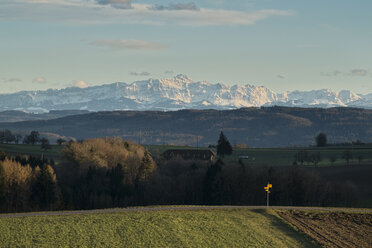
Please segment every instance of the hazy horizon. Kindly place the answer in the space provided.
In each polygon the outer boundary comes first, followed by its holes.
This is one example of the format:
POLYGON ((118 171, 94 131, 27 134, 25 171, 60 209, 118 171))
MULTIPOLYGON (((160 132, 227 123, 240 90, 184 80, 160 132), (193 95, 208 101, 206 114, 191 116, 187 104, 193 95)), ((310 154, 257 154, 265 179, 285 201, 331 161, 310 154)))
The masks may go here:
MULTIPOLYGON (((114 84, 119 83, 124 83, 129 85, 135 83, 141 82, 145 82, 151 80, 163 80, 172 79, 180 75, 184 75, 188 77, 188 75, 182 74, 178 74, 173 77, 155 78, 139 79, 134 81, 128 82, 124 82, 122 81, 102 83, 92 85, 90 84, 86 84, 82 81, 78 81, 74 84, 57 87, 51 87, 43 89, 25 90, 19 90, 7 92, 0 92, 0 95, 14 94, 25 91, 39 91, 58 90, 62 90, 73 87, 84 89, 89 87, 102 86, 114 84)), ((236 85, 242 86, 249 85, 256 87, 263 87, 273 91, 278 94, 282 94, 296 91, 305 92, 315 91, 330 90, 333 92, 350 91, 359 95, 367 95, 372 94, 372 92, 361 93, 359 92, 348 89, 333 90, 333 89, 322 87, 324 88, 317 88, 306 90, 300 90, 296 89, 292 90, 276 91, 264 85, 260 85, 252 83, 236 83, 230 84, 223 82, 213 82, 206 80, 195 80, 190 77, 188 78, 192 79, 194 83, 203 82, 207 82, 213 84, 221 84, 225 85, 229 87, 236 85)))
POLYGON ((158 0, 154 1, 142 0, 3 0, 0 9, 1 52, 0 63, 0 94, 29 90, 59 89, 71 86, 90 86, 121 82, 129 83, 150 78, 170 78, 178 74, 185 74, 195 80, 216 83, 264 86, 278 93, 296 90, 304 91, 324 89, 339 90, 350 90, 359 94, 372 94, 372 59, 371 55, 372 33, 370 29, 372 2, 368 0, 350 1, 335 1, 255 0, 242 0, 232 1, 220 0, 180 1, 158 0))

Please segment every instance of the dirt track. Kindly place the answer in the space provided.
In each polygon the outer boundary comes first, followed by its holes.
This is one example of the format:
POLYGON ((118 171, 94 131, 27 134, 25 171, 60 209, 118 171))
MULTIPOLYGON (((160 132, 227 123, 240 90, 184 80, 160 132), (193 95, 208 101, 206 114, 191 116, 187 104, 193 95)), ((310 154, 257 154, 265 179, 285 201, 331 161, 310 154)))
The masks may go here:
MULTIPOLYGON (((88 210, 66 211, 37 212, 21 213, 0 214, 0 218, 28 217, 29 216, 49 216, 70 215, 74 215, 102 213, 116 213, 125 212, 148 211, 153 211, 176 210, 200 210, 223 209, 266 209, 266 206, 174 206, 176 207, 168 206, 156 206, 152 207, 140 207, 126 208, 108 209, 88 210)), ((322 211, 351 212, 364 213, 368 213, 372 214, 372 209, 356 209, 334 208, 312 207, 296 207, 278 206, 274 206, 269 209, 286 210, 305 210, 322 211)))

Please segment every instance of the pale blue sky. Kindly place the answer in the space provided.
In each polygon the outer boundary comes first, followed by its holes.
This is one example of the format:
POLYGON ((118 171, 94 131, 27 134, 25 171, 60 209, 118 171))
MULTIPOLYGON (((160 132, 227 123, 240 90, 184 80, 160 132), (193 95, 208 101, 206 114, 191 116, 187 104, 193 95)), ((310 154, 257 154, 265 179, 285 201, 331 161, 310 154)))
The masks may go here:
POLYGON ((204 80, 214 83, 263 85, 277 92, 297 89, 302 90, 329 88, 334 90, 349 89, 362 94, 372 93, 372 0, 251 0, 203 0, 199 1, 91 0, 0 0, 0 93, 37 89, 60 88, 75 85, 83 86, 117 82, 129 82, 151 78, 166 78, 182 73, 196 80, 204 80))

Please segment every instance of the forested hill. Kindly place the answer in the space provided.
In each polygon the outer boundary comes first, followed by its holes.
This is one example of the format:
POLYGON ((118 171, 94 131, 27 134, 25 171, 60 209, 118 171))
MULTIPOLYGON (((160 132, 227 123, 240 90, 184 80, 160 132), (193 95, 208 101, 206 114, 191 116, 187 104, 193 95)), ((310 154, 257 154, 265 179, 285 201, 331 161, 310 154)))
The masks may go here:
POLYGON ((215 144, 218 138, 219 133, 222 129, 232 144, 244 143, 251 147, 277 147, 295 145, 309 145, 314 143, 314 137, 320 132, 326 133, 330 142, 334 143, 360 140, 364 142, 372 142, 372 110, 349 108, 331 108, 327 109, 315 108, 261 107, 263 108, 245 108, 234 110, 185 110, 165 112, 153 111, 129 111, 97 112, 86 114, 69 116, 57 119, 29 121, 10 123, 0 123, 0 129, 9 129, 15 132, 28 132, 32 130, 36 130, 42 133, 54 133, 59 135, 81 139, 108 136, 118 136, 145 144, 169 144, 202 145, 215 144))
POLYGON ((50 111, 47 113, 41 113, 37 114, 33 113, 29 113, 21 111, 13 110, 7 110, 9 111, 4 111, 0 112, 0 122, 17 122, 22 121, 39 120, 54 119, 72 115, 84 114, 89 113, 89 111, 83 110, 54 110, 50 111))

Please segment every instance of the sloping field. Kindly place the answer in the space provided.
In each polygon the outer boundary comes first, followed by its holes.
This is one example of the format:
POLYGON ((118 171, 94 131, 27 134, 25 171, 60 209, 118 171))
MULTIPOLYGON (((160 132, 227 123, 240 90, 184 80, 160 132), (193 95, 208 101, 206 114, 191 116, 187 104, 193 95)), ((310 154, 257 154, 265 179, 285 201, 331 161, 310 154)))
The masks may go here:
MULTIPOLYGON (((297 154, 305 149, 309 156, 316 155, 320 155, 320 160, 317 166, 319 167, 332 166, 346 166, 346 161, 342 157, 346 149, 352 151, 353 158, 350 161, 350 166, 365 165, 370 165, 372 162, 372 148, 369 144, 364 146, 356 147, 331 147, 319 148, 315 147, 297 148, 233 148, 233 154, 224 158, 224 162, 238 162, 240 156, 248 157, 248 159, 243 159, 243 163, 251 165, 280 166, 285 166, 292 165, 297 154), (334 158, 334 162, 329 161, 334 158)), ((61 150, 64 146, 52 145, 50 150, 45 151, 41 149, 41 145, 9 144, 0 144, 0 151, 8 153, 12 155, 18 155, 26 154, 36 156, 43 156, 57 160, 63 156, 61 150)), ((205 147, 180 146, 162 145, 144 145, 147 150, 156 158, 160 156, 164 152, 169 149, 209 149, 205 147)), ((304 166, 314 167, 313 163, 304 162, 304 166)), ((213 151, 216 152, 216 148, 212 148, 213 151)))
POLYGON ((275 212, 263 210, 233 209, 216 209, 214 210, 175 210, 145 211, 57 216, 11 217, 0 218, 0 243, 2 247, 319 247, 303 235, 298 233, 276 216, 275 212))
MULTIPOLYGON (((234 148, 232 155, 223 157, 225 162, 237 162, 241 156, 249 158, 243 160, 244 164, 254 165, 277 166, 285 166, 292 165, 295 159, 296 155, 305 150, 309 158, 315 155, 319 157, 319 161, 316 167, 332 166, 346 166, 346 160, 342 158, 345 151, 350 150, 353 158, 349 160, 350 166, 365 165, 372 163, 372 147, 368 144, 363 146, 348 146, 320 147, 322 148, 314 147, 310 147, 276 148, 234 148), (330 162, 332 157, 335 161, 330 162)), ((198 149, 198 147, 184 146, 154 145, 145 145, 146 149, 155 157, 159 156, 168 149, 198 149)), ((303 165, 309 167, 315 167, 313 163, 304 161, 303 165)), ((209 149, 204 146, 199 149, 209 149)), ((216 152, 216 148, 212 148, 213 151, 216 152)), ((302 164, 299 161, 298 164, 302 164)))
POLYGON ((372 213, 358 213, 336 212, 303 211, 295 210, 290 210, 282 211, 278 210, 277 213, 284 219, 294 226, 299 230, 318 242, 320 244, 325 247, 357 247, 361 248, 363 247, 367 248, 372 247, 372 213))
POLYGON ((15 144, 0 144, 0 151, 6 152, 7 153, 11 155, 21 155, 44 156, 50 158, 60 158, 62 154, 61 153, 62 146, 55 145, 51 145, 51 149, 50 149, 46 151, 42 149, 40 145, 35 145, 15 144))

